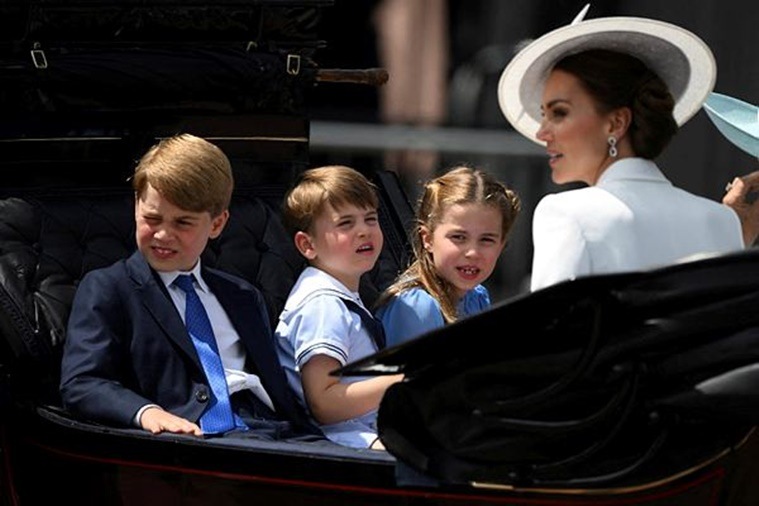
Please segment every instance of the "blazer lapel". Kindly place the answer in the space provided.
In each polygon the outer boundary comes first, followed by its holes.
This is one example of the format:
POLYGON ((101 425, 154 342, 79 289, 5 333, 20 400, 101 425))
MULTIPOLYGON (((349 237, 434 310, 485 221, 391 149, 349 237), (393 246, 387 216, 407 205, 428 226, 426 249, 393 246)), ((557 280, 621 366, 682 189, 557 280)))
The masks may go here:
POLYGON ((196 366, 202 370, 202 366, 197 355, 195 348, 188 334, 185 326, 162 282, 156 277, 141 253, 137 252, 127 260, 128 273, 131 279, 146 311, 151 315, 156 323, 172 341, 176 343, 196 366))
POLYGON ((264 319, 260 311, 254 305, 256 298, 255 294, 249 289, 241 285, 217 275, 204 269, 203 276, 206 282, 213 291, 220 303, 225 310, 245 347, 248 355, 247 359, 253 363, 263 384, 277 407, 284 408, 292 414, 293 407, 286 390, 287 386, 284 371, 277 356, 268 320, 264 319), (282 378, 276 382, 275 378, 282 378))

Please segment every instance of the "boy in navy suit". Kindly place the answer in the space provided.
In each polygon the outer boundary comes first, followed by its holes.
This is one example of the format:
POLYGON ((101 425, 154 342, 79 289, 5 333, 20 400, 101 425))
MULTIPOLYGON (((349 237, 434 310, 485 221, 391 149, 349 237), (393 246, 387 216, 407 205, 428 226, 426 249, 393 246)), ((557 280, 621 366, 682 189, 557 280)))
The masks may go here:
POLYGON ((77 290, 69 320, 62 364, 61 393, 64 406, 75 415, 98 422, 123 427, 136 426, 155 434, 163 432, 199 435, 240 435, 279 439, 315 433, 313 427, 289 387, 274 346, 262 293, 242 279, 201 265, 200 256, 209 240, 219 237, 227 221, 234 181, 229 160, 217 146, 196 136, 183 134, 160 141, 141 158, 134 172, 136 240, 138 249, 131 257, 85 274, 77 290), (208 339, 203 346, 189 322, 195 320, 198 297, 208 339), (215 374, 210 373, 207 356, 216 363, 215 374), (181 288, 179 281, 187 279, 187 285, 181 288), (184 311, 193 306, 193 316, 184 311))

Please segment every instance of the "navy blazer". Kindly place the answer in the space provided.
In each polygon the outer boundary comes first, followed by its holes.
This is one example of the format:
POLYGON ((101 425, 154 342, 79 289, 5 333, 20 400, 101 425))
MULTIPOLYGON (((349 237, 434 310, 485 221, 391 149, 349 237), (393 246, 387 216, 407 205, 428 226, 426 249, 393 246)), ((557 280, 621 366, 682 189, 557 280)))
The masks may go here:
MULTIPOLYGON (((75 295, 69 319, 63 357, 60 388, 64 407, 80 417, 107 424, 130 426, 139 409, 148 403, 156 404, 177 415, 197 423, 208 404, 210 389, 197 354, 183 322, 160 279, 137 251, 128 259, 119 261, 108 267, 91 271, 83 277, 75 295)), ((288 387, 285 374, 276 354, 264 300, 260 292, 243 279, 209 268, 203 268, 202 276, 227 313, 247 352, 248 371, 258 374, 281 419, 290 420, 304 427, 309 426, 307 415, 288 387)))

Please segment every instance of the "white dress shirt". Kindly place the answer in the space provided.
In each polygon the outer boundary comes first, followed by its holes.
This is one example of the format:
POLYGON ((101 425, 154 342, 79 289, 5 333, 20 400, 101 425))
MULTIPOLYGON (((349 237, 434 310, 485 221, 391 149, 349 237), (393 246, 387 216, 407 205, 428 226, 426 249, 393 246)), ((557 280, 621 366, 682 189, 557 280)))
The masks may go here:
POLYGON ((184 322, 185 315, 186 297, 184 291, 172 284, 179 274, 192 274, 195 280, 196 291, 208 315, 214 334, 224 370, 230 395, 246 388, 250 390, 271 409, 275 410, 273 403, 257 375, 245 372, 246 353, 243 345, 227 314, 200 274, 200 260, 191 272, 159 272, 159 276, 166 285, 173 302, 184 322))

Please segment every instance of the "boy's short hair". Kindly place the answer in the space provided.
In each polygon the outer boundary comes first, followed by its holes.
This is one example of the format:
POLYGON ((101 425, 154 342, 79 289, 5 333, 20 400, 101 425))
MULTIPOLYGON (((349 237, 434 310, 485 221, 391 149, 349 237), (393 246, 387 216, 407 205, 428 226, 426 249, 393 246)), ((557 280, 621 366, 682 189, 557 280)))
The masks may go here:
POLYGON ((376 188, 365 176, 356 170, 346 166, 335 165, 310 169, 303 172, 295 185, 288 193, 284 201, 282 213, 284 225, 290 233, 294 234, 299 231, 309 232, 315 219, 324 209, 327 203, 336 209, 344 205, 354 205, 360 208, 377 208, 379 204, 376 188))
POLYGON ((141 198, 149 185, 173 204, 182 209, 194 212, 209 212, 212 217, 216 217, 229 207, 234 183, 230 161, 221 149, 205 139, 189 134, 179 134, 162 140, 150 148, 142 157, 136 166, 132 181, 137 198, 141 198))

